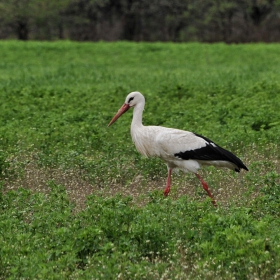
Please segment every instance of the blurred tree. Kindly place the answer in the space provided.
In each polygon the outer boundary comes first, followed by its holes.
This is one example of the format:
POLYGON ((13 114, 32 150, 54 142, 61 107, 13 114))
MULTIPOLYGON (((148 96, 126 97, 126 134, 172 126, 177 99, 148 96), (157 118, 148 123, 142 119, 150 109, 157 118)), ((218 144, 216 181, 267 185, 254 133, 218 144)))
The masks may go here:
POLYGON ((250 19, 254 25, 260 25, 261 23, 265 18, 273 9, 274 4, 275 0, 245 0, 240 3, 244 8, 243 12, 244 10, 245 17, 250 19))
POLYGON ((70 0, 61 0, 57 1, 53 0, 0 0, 0 20, 5 24, 11 26, 16 34, 18 39, 23 40, 28 40, 30 31, 32 26, 40 27, 41 26, 48 26, 50 23, 61 24, 61 14, 65 7, 69 4, 70 0))
POLYGON ((11 0, 3 1, 5 0, 0 0, 0 20, 5 23, 11 25, 15 31, 19 40, 26 40, 28 39, 29 29, 29 25, 30 19, 32 15, 31 5, 30 5, 32 0, 25 0, 19 1, 15 0, 11 0))
POLYGON ((104 38, 108 34, 118 39, 127 40, 134 40, 138 41, 142 40, 153 41, 157 40, 168 41, 172 41, 177 39, 180 30, 183 26, 182 21, 182 16, 187 8, 188 0, 181 1, 179 0, 170 1, 164 0, 109 0, 78 0, 72 2, 68 9, 68 16, 75 19, 76 32, 74 31, 77 35, 76 39, 89 39, 96 40, 104 38), (82 36, 81 29, 85 31, 82 36))
POLYGON ((0 0, 0 36, 8 36, 11 29, 21 41, 29 38, 50 40, 67 38, 77 40, 104 40, 108 41, 123 40, 148 41, 201 41, 212 42, 221 41, 230 42, 271 41, 280 41, 280 0, 149 0, 0 0))
POLYGON ((130 9, 126 11, 123 38, 127 40, 146 40, 153 41, 157 40, 166 41, 178 41, 180 32, 184 25, 184 14, 188 9, 189 0, 175 0, 171 1, 165 0, 145 0, 139 1, 131 1, 130 9))
MULTIPOLYGON (((276 22, 279 17, 279 0, 275 1, 276 0, 195 0, 189 5, 188 14, 187 16, 192 22, 186 30, 190 29, 196 36, 197 40, 211 42, 219 41, 230 42, 245 42, 258 40, 262 40, 268 32, 271 33, 276 31, 269 28, 269 22, 265 22, 266 26, 261 26, 266 19, 274 13, 276 22)), ((278 30, 280 31, 280 25, 278 19, 278 30)), ((278 33, 278 41, 280 39, 278 33)))
POLYGON ((54 38, 64 39, 64 31, 66 23, 66 9, 73 0, 58 0, 60 1, 52 0, 32 0, 35 1, 33 8, 36 13, 33 18, 33 26, 35 26, 37 30, 36 39, 46 39, 50 40, 54 38))
POLYGON ((71 20, 73 29, 70 32, 70 36, 77 40, 98 40, 106 38, 108 33, 110 33, 110 29, 116 24, 116 16, 121 12, 121 8, 122 1, 120 0, 112 1, 114 0, 73 0, 68 7, 67 14, 68 20, 71 20))
MULTIPOLYGON (((279 0, 237 0, 238 7, 244 21, 243 30, 244 41, 258 41, 265 40, 267 33, 271 33, 276 31, 271 30, 271 19, 269 22, 265 22, 270 16, 275 15, 279 20, 279 4, 279 0)), ((280 31, 280 26, 278 26, 278 30, 280 31)))

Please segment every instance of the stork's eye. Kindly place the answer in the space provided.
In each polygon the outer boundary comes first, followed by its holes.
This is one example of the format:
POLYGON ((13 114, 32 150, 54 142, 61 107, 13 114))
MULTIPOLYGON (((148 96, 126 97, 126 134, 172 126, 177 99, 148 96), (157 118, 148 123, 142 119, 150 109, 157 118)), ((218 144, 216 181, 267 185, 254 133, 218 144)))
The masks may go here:
POLYGON ((135 98, 134 97, 130 97, 128 101, 129 104, 130 102, 131 101, 135 98))

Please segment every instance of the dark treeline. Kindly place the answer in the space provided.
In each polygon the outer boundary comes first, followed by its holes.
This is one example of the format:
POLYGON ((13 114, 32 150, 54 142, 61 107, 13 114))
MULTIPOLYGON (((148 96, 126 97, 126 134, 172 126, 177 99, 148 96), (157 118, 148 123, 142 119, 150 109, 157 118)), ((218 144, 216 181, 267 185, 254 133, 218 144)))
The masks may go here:
POLYGON ((219 41, 230 42, 255 42, 259 41, 270 42, 280 41, 280 0, 166 0, 43 0, 0 0, 0 38, 4 39, 11 38, 17 38, 21 40, 46 40, 67 39, 85 41, 95 41, 102 40, 109 41, 122 40, 145 41, 174 41, 178 42, 191 41, 214 42, 219 41))

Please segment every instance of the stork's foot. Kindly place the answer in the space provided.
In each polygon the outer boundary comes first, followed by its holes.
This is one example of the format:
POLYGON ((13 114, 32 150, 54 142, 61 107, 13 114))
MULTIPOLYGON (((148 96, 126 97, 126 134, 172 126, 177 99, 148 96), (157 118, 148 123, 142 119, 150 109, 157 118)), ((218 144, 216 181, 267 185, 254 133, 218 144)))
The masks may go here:
POLYGON ((164 191, 164 196, 167 197, 170 191, 170 186, 167 186, 164 191))
POLYGON ((202 178, 199 174, 195 173, 197 174, 195 174, 202 184, 204 189, 207 193, 208 195, 211 199, 214 206, 217 207, 217 204, 212 194, 209 189, 208 185, 207 184, 202 178))
POLYGON ((212 198, 212 203, 216 208, 218 206, 215 200, 212 198))

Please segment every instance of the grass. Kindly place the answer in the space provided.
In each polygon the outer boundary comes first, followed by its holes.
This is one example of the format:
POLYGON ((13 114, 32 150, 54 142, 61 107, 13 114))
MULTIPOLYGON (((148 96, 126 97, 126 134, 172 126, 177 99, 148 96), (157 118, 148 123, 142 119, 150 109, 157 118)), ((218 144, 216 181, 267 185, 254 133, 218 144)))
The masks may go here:
POLYGON ((1 41, 0 84, 0 183, 2 191, 0 198, 0 279, 42 279, 187 279, 278 279, 280 271, 279 223, 280 187, 279 153, 280 119, 279 107, 280 99, 280 50, 278 44, 259 44, 237 45, 214 44, 130 43, 125 42, 109 43, 31 42, 1 41), (185 129, 202 134, 235 153, 245 162, 250 171, 235 175, 229 171, 207 168, 201 172, 219 203, 219 208, 215 210, 196 178, 191 174, 174 176, 170 197, 164 200, 163 195, 167 168, 157 159, 144 159, 136 151, 128 133, 132 113, 125 114, 109 129, 107 124, 122 104, 127 93, 138 89, 145 95, 147 102, 144 114, 144 123, 185 129))

